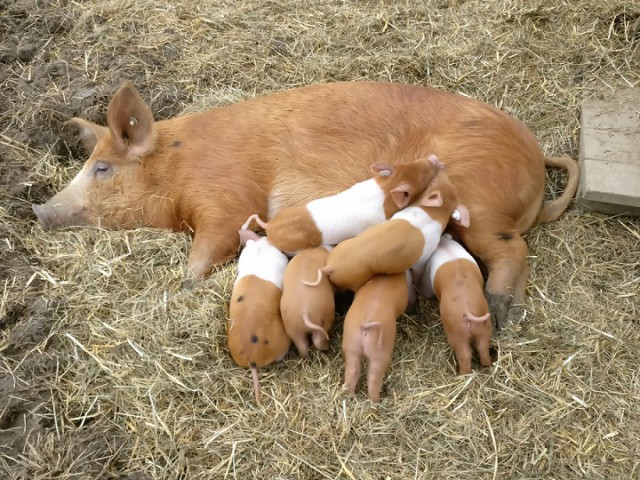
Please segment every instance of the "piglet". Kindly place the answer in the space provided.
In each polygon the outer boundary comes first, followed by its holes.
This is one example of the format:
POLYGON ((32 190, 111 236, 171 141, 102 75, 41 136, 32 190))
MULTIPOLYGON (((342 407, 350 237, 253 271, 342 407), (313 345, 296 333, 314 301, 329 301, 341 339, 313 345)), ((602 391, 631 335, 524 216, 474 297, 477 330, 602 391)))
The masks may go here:
POLYGON ((238 261, 238 276, 234 284, 229 309, 228 346, 233 359, 239 366, 251 368, 256 400, 260 405, 260 390, 258 378, 258 369, 282 359, 288 351, 290 344, 290 339, 285 331, 280 311, 280 304, 284 272, 289 259, 269 243, 266 237, 259 237, 256 233, 249 230, 240 230, 241 243, 244 247, 238 261))
POLYGON ((457 205, 453 188, 445 172, 441 171, 416 205, 408 207, 396 213, 388 221, 370 228, 360 234, 337 245, 329 255, 326 266, 318 270, 317 280, 304 282, 311 286, 319 284, 326 274, 334 285, 342 289, 355 291, 376 274, 396 274, 411 269, 416 279, 420 276, 428 259, 437 246, 441 235, 450 220, 455 223, 465 227, 469 225, 469 211, 462 205, 457 205))
POLYGON ((459 243, 453 240, 449 234, 443 234, 436 250, 428 261, 422 277, 418 284, 419 293, 427 297, 436 296, 440 302, 440 314, 448 341, 454 352, 458 365, 459 374, 471 374, 471 344, 475 346, 482 366, 491 366, 492 362, 489 352, 489 342, 492 332, 492 326, 488 305, 483 292, 483 277, 475 260, 459 243))
POLYGON ((296 205, 280 211, 267 223, 261 220, 257 214, 251 216, 245 224, 244 229, 254 220, 265 230, 270 242, 284 252, 294 253, 306 248, 322 245, 334 245, 355 236, 373 225, 381 223, 409 204, 424 191, 435 176, 444 166, 434 154, 425 159, 395 164, 375 163, 370 167, 376 177, 356 184, 350 188, 335 195, 314 200, 306 204, 296 205))
POLYGON ((301 357, 307 357, 309 352, 309 342, 308 337, 310 334, 313 344, 318 348, 325 351, 328 347, 329 337, 328 332, 334 322, 335 308, 334 287, 326 278, 315 288, 303 284, 302 280, 316 273, 318 269, 324 266, 331 247, 322 246, 304 250, 293 257, 290 261, 284 273, 283 290, 280 307, 285 330, 295 345, 301 357))
POLYGON ((396 334, 396 320, 407 307, 409 296, 410 275, 406 272, 393 275, 376 275, 356 291, 353 302, 346 315, 344 325, 342 347, 345 364, 345 378, 343 389, 354 393, 360 376, 362 356, 368 359, 367 385, 369 399, 375 402, 380 402, 380 393, 384 377, 390 365, 396 334))

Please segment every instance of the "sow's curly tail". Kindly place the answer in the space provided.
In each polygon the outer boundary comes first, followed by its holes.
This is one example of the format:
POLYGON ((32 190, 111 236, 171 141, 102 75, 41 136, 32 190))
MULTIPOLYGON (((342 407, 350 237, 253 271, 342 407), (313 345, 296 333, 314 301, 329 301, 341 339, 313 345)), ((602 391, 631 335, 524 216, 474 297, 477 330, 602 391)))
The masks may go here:
POLYGON ((568 174, 567 184, 564 192, 556 200, 545 201, 536 219, 536 223, 544 223, 554 221, 567 209, 577 190, 579 178, 579 167, 577 162, 569 156, 553 157, 545 158, 545 167, 561 168, 566 170, 568 174))

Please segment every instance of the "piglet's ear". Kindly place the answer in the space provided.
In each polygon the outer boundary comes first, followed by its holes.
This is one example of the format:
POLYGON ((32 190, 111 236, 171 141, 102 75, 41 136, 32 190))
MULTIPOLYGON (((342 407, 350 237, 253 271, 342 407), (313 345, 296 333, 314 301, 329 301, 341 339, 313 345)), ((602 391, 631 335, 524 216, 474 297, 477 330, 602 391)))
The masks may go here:
POLYGON ((84 147, 89 153, 92 152, 98 142, 102 138, 108 133, 109 129, 78 117, 74 117, 67 121, 65 125, 75 127, 78 129, 80 139, 84 147))
POLYGON ((408 206, 412 192, 411 186, 407 183, 403 183, 390 191, 391 196, 394 202, 398 207, 398 208, 402 209, 408 206))
POLYGON ((440 190, 435 190, 429 194, 425 196, 421 199, 420 204, 425 207, 438 207, 442 206, 443 202, 440 190))
POLYGON ((453 212, 451 216, 451 220, 458 225, 465 227, 469 227, 470 223, 470 215, 468 210, 466 206, 462 205, 457 205, 453 212))
POLYGON ((379 162, 374 164, 370 168, 373 173, 379 176, 385 177, 389 176, 394 172, 395 168, 390 164, 379 162))
POLYGON ((113 135, 113 140, 118 148, 124 149, 129 157, 139 157, 149 153, 155 148, 155 134, 153 126, 154 120, 150 110, 131 82, 125 82, 112 99, 108 107, 107 116, 108 125, 113 135))

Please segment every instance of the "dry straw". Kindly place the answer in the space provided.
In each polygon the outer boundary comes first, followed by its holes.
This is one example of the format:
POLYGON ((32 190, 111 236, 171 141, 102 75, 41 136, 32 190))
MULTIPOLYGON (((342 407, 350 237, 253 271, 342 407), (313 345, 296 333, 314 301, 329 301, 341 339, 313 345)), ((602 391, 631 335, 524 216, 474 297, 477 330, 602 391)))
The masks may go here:
MULTIPOLYGON (((193 293, 179 290, 191 240, 185 235, 153 230, 107 231, 97 228, 80 228, 48 233, 35 224, 29 203, 44 200, 77 173, 82 155, 72 132, 62 125, 73 114, 104 122, 107 101, 123 80, 133 79, 159 119, 314 82, 345 80, 387 80, 432 85, 498 105, 524 121, 537 135, 546 153, 577 156, 580 102, 640 83, 640 4, 636 1, 494 0, 256 2, 239 0, 154 2, 119 0, 100 2, 0 2, 0 79, 4 96, 0 101, 0 171, 2 178, 0 213, 0 315, 0 477, 20 479, 123 478, 407 479, 412 478, 637 478, 640 473, 640 377, 637 370, 640 347, 640 227, 637 219, 585 213, 572 208, 556 222, 534 228, 528 235, 531 269, 527 302, 513 313, 517 321, 492 339, 494 367, 463 377, 455 376, 454 363, 433 303, 426 302, 400 319, 396 351, 379 406, 368 402, 363 385, 355 397, 342 394, 341 319, 335 325, 330 349, 301 361, 292 350, 286 360, 262 371, 263 407, 255 405, 249 373, 233 365, 225 346, 225 318, 235 265, 221 267, 193 293)), ((563 189, 563 174, 549 171, 548 197, 563 189)))

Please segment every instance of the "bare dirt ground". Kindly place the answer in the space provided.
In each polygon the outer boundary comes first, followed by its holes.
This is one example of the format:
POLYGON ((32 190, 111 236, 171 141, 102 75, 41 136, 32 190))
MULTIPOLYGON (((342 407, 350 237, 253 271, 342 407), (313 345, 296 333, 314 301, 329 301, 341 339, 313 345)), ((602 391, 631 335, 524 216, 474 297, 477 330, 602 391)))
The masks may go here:
MULTIPOLYGON (((558 222, 534 228, 528 235, 532 269, 527 298, 517 321, 492 339, 493 368, 458 377, 438 318, 437 305, 426 301, 399 321, 396 351, 379 406, 367 401, 363 384, 356 397, 342 394, 341 319, 335 324, 330 350, 301 361, 293 350, 283 362, 262 372, 264 407, 254 405, 248 372, 234 366, 225 347, 225 318, 235 265, 223 267, 193 293, 179 290, 190 241, 186 235, 144 229, 125 232, 83 227, 47 233, 35 222, 30 203, 41 203, 76 174, 86 154, 64 122, 74 115, 104 123, 107 103, 123 80, 133 79, 159 119, 316 82, 368 79, 430 85, 472 96, 507 110, 533 129, 546 153, 578 155, 580 103, 585 99, 640 84, 640 1, 482 0, 261 2, 244 0, 155 2, 120 0, 97 2, 0 0, 0 441, 0 478, 27 479, 108 478, 358 478, 637 478, 640 473, 640 377, 637 372, 640 348, 640 226, 637 218, 611 217, 570 209, 558 222)), ((548 197, 563 189, 563 174, 549 171, 548 197)))

